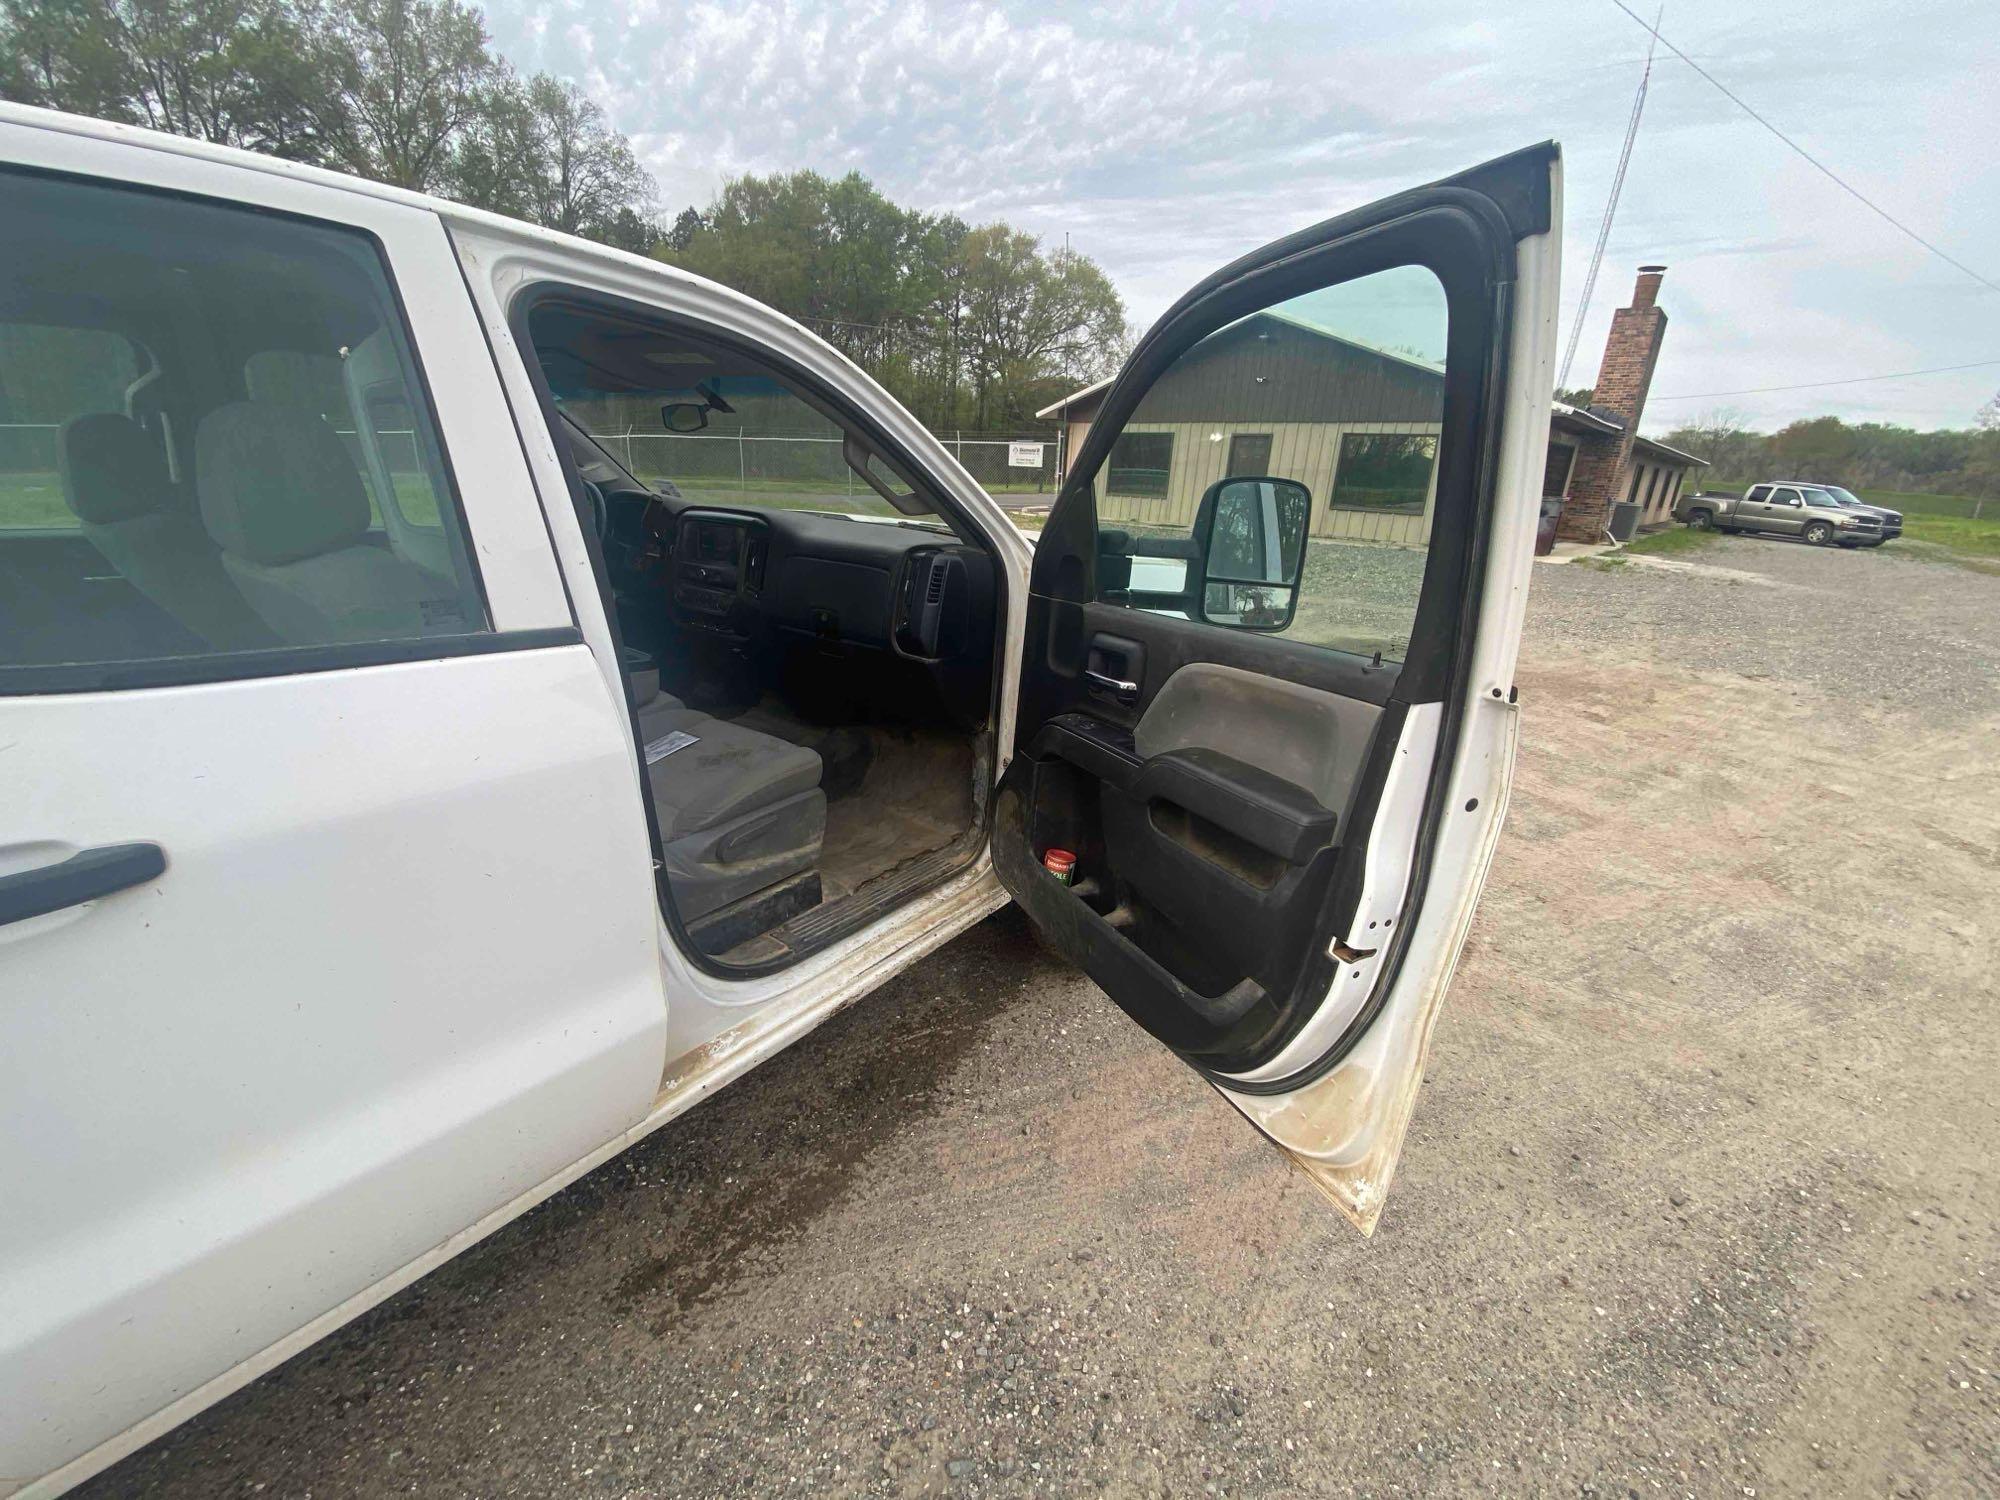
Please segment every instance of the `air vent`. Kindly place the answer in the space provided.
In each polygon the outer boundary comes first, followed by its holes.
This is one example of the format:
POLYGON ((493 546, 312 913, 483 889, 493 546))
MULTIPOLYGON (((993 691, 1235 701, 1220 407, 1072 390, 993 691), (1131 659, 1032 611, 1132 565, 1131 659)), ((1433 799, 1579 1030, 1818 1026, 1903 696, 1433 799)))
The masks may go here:
POLYGON ((944 590, 946 573, 949 566, 948 561, 942 557, 933 558, 926 593, 926 603, 937 604, 941 600, 944 590))

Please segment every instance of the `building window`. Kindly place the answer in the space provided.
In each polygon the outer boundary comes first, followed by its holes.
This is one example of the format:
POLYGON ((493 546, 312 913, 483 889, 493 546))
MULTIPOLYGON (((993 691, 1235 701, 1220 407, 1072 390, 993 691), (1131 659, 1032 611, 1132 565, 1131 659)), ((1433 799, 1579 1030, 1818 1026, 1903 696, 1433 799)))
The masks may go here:
POLYGON ((1574 446, 1551 442, 1547 452, 1542 493, 1544 497, 1560 498, 1564 495, 1568 484, 1576 453, 1574 446))
POLYGON ((1239 433, 1230 436, 1225 474, 1232 476, 1264 476, 1270 474, 1274 435, 1267 433, 1239 433))
POLYGON ((1421 515, 1426 507, 1438 441, 1434 435, 1380 433, 1347 433, 1341 439, 1330 509, 1359 509, 1421 515))
POLYGON ((1173 433, 1127 431, 1122 433, 1112 448, 1108 464, 1108 489, 1111 494, 1142 497, 1162 497, 1166 495, 1172 465, 1173 433))

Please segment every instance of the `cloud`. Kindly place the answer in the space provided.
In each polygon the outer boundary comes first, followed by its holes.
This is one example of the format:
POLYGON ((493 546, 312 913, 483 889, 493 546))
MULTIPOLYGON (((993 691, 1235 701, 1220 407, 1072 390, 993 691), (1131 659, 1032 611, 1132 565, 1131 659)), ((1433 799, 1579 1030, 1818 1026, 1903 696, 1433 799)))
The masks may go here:
MULTIPOLYGON (((1073 245, 1102 262, 1142 323, 1215 266, 1281 233, 1542 138, 1564 141, 1567 173, 1566 309, 1574 308, 1642 63, 1646 35, 1613 7, 1429 5, 1414 13, 1321 3, 1020 5, 851 0, 825 5, 609 0, 530 7, 507 0, 488 11, 495 42, 518 66, 571 76, 601 100, 658 177, 666 209, 703 202, 738 172, 861 170, 898 202, 1012 223, 1073 245)), ((1675 58, 1661 57, 1572 381, 1588 381, 1613 308, 1625 300, 1638 262, 1670 262, 1664 301, 1673 320, 1657 384, 1662 391, 1721 390, 1945 364, 2000 354, 2000 301, 1893 232, 1743 115, 1675 58)), ((2000 279, 2000 177, 1973 122, 2000 119, 2000 48, 1982 8, 1963 0, 1919 6, 1680 0, 1666 34, 1866 191, 2000 279)), ((1929 424, 1965 422, 1996 381, 1967 374, 1733 402, 1766 424, 1823 409, 1929 424)))

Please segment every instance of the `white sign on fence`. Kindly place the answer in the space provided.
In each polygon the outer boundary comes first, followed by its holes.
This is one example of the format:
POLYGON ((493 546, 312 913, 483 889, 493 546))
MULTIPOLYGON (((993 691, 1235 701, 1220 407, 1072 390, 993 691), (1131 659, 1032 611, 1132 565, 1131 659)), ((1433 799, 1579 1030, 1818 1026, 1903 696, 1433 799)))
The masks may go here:
POLYGON ((1010 467, 1034 468, 1038 469, 1043 466, 1045 444, 1041 442, 1025 441, 1011 441, 1008 446, 1008 463, 1010 467))

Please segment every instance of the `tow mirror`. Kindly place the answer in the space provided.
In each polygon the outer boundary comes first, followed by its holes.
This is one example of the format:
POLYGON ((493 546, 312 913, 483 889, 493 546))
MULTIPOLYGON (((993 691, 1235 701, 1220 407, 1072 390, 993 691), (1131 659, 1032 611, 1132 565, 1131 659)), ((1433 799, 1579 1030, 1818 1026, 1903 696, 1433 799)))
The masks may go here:
POLYGON ((1297 481, 1267 477, 1229 477, 1211 486, 1203 497, 1196 516, 1195 537, 1201 568, 1198 614, 1204 622, 1247 630, 1280 631, 1290 626, 1297 607, 1311 507, 1311 492, 1297 481))

